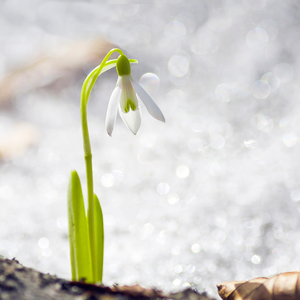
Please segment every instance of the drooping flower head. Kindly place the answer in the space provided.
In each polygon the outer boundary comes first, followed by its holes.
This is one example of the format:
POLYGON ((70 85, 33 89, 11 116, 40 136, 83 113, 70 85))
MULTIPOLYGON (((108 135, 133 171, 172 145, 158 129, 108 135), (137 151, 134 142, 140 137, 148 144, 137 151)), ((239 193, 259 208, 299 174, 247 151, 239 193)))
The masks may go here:
POLYGON ((136 134, 140 127, 141 121, 140 109, 139 105, 140 103, 139 98, 143 102, 146 108, 151 115, 158 120, 165 122, 165 119, 161 111, 146 91, 132 78, 130 62, 126 56, 123 54, 119 56, 116 62, 116 67, 118 74, 118 78, 116 86, 113 91, 109 101, 106 119, 106 130, 111 137, 118 109, 121 117, 124 122, 132 132, 134 134, 136 134))

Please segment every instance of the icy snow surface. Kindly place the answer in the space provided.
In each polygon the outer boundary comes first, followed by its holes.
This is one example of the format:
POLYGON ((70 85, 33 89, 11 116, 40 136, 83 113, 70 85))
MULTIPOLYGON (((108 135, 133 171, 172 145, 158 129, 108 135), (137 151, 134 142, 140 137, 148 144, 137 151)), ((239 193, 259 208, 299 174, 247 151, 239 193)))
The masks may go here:
MULTIPOLYGON (((61 39, 80 39, 104 36, 124 50, 129 57, 139 59, 139 64, 132 67, 133 77, 141 82, 164 112, 166 123, 155 121, 142 106, 142 126, 135 137, 118 118, 112 138, 107 135, 104 127, 107 104, 117 78, 115 70, 105 74, 97 83, 90 100, 88 114, 93 152, 95 187, 103 208, 105 221, 105 260, 104 283, 130 284, 135 283, 171 290, 194 286, 216 296, 216 283, 231 280, 242 280, 257 276, 270 276, 280 272, 298 270, 300 265, 300 139, 300 86, 299 82, 300 24, 300 2, 296 0, 235 0, 212 1, 193 0, 121 1, 72 1, 8 0, 0 2, 0 75, 21 65, 34 53, 43 50, 54 41, 61 39)), ((79 101, 82 77, 73 85, 62 89, 59 93, 41 89, 20 96, 0 112, 0 132, 3 136, 15 122, 23 121, 33 124, 41 131, 40 142, 22 156, 2 162, 0 168, 0 254, 10 258, 15 257, 24 265, 70 279, 69 247, 68 243, 66 197, 69 173, 73 169, 78 170, 85 189, 85 171, 80 128, 79 101)))

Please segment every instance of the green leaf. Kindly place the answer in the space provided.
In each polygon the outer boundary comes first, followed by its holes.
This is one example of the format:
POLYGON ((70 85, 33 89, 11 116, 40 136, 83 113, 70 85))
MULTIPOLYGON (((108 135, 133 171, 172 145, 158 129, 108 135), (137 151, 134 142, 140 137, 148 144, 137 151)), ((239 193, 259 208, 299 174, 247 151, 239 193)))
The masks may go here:
POLYGON ((68 208, 69 230, 70 254, 71 260, 72 280, 76 280, 79 281, 84 278, 88 283, 93 283, 93 277, 92 272, 90 252, 88 231, 87 224, 87 220, 85 210, 83 197, 81 185, 79 177, 76 171, 72 171, 70 177, 68 192, 68 208))
POLYGON ((68 213, 69 231, 69 235, 70 253, 71 269, 72 277, 72 281, 76 281, 77 279, 77 269, 75 255, 75 247, 74 220, 71 210, 72 206, 70 205, 69 204, 70 203, 69 199, 69 195, 68 194, 68 213))
POLYGON ((104 247, 104 232, 103 215, 101 206, 98 198, 95 193, 94 196, 94 207, 95 229, 95 233, 96 255, 96 282, 101 282, 102 284, 103 273, 103 269, 104 247))

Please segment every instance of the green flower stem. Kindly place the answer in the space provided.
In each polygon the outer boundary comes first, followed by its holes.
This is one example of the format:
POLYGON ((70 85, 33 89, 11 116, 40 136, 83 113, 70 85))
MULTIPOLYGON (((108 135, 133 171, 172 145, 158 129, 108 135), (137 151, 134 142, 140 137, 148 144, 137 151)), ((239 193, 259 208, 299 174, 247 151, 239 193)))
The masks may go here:
POLYGON ((93 87, 96 81, 107 61, 109 57, 112 53, 117 52, 121 55, 124 53, 118 49, 112 49, 105 57, 99 66, 93 71, 89 75, 84 82, 81 93, 81 120, 83 139, 83 143, 85 162, 86 166, 87 186, 88 212, 87 210, 88 228, 90 245, 91 259, 92 269, 94 281, 96 280, 98 271, 97 270, 96 242, 95 239, 95 229, 94 206, 94 196, 93 179, 92 160, 92 156, 91 147, 88 128, 87 115, 87 106, 90 94, 93 87))

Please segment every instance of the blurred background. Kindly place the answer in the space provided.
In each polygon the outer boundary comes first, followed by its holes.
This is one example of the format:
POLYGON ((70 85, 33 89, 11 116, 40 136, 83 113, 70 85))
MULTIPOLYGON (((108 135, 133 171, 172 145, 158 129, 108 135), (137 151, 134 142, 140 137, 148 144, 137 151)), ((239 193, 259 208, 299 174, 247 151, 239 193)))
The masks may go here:
POLYGON ((107 135, 104 124, 108 101, 117 79, 116 70, 111 70, 99 78, 91 95, 88 112, 94 163, 95 189, 103 208, 105 227, 105 251, 104 284, 140 284, 170 291, 192 286, 216 296, 216 283, 231 280, 243 280, 258 276, 271 276, 280 272, 298 270, 300 265, 300 170, 300 103, 299 98, 300 0, 216 0, 98 1, 2 0, 0 7, 0 254, 9 258, 15 258, 28 267, 69 279, 70 273, 66 197, 70 170, 75 169, 79 172, 85 192, 85 171, 79 113, 81 84, 86 76, 112 47, 120 47, 128 56, 140 60, 132 69, 133 77, 142 84, 160 107, 166 118, 166 124, 154 120, 142 106, 142 126, 135 137, 118 117, 112 138, 107 135))

